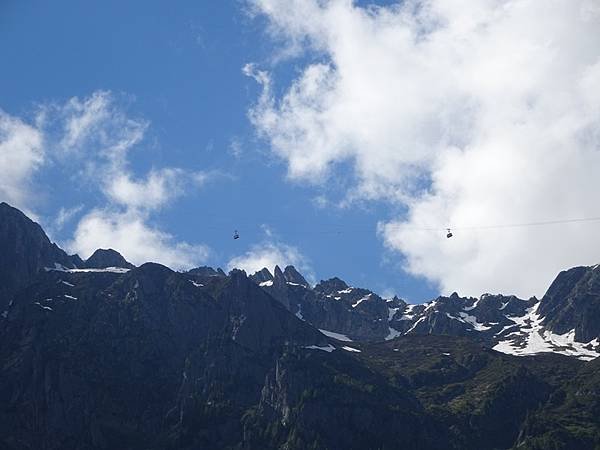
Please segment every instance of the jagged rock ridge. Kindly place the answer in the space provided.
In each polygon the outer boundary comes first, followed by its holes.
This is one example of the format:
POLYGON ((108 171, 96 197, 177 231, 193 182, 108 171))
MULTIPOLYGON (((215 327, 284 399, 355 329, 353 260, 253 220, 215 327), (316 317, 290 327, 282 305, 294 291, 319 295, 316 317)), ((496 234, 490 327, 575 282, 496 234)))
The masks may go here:
MULTIPOLYGON (((37 225, 10 209, 0 209, 0 230, 9 230, 0 240, 0 254, 37 263, 12 289, 10 302, 0 321, 0 449, 199 449, 394 449, 591 449, 600 447, 598 359, 588 362, 549 352, 521 358, 492 350, 500 344, 526 351, 549 331, 557 343, 571 328, 573 340, 595 337, 591 319, 580 319, 596 311, 596 268, 582 268, 558 278, 542 300, 489 295, 480 298, 442 297, 422 305, 408 305, 400 298, 384 299, 369 290, 351 287, 339 279, 327 280, 312 288, 293 267, 261 272, 250 278, 237 269, 228 274, 204 266, 182 274, 155 263, 127 268, 115 253, 101 251, 93 267, 53 246, 37 225)), ((558 352, 568 353, 570 342, 558 352)))
POLYGON ((448 297, 441 296, 425 304, 408 304, 400 298, 384 299, 367 289, 351 287, 338 277, 322 281, 312 288, 307 282, 300 283, 289 280, 284 274, 298 272, 291 265, 282 272, 277 266, 273 277, 266 268, 250 277, 292 312, 320 329, 345 337, 349 340, 366 341, 388 340, 402 335, 421 334, 468 336, 482 341, 499 351, 516 355, 527 355, 545 352, 555 352, 588 360, 600 355, 600 276, 596 266, 575 268, 560 274, 540 301, 535 297, 525 300, 512 296, 484 294, 479 298, 464 298, 455 293, 448 297))

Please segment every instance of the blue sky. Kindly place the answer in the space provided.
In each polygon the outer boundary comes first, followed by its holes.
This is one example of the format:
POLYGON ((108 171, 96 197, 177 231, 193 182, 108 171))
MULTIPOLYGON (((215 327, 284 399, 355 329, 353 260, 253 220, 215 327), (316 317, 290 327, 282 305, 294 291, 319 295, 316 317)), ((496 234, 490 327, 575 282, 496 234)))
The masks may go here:
MULTIPOLYGON (((394 292, 414 300, 427 299, 437 293, 430 283, 406 275, 400 270, 398 258, 388 254, 375 232, 377 221, 389 214, 389 207, 376 201, 349 208, 317 207, 314 198, 322 194, 337 200, 342 199, 344 186, 352 180, 341 170, 328 186, 311 186, 301 182, 287 180, 285 162, 269 153, 268 143, 258 138, 246 114, 259 94, 260 86, 241 71, 248 62, 270 63, 274 49, 264 31, 264 19, 251 19, 240 1, 207 2, 185 1, 174 3, 148 1, 83 3, 78 1, 30 2, 7 1, 1 6, 0 51, 5 62, 0 72, 1 106, 8 114, 29 118, 38 103, 63 102, 72 97, 84 98, 101 89, 113 92, 130 116, 150 121, 144 141, 131 152, 131 169, 139 176, 152 167, 171 166, 218 173, 215 179, 177 199, 154 215, 151 223, 181 240, 206 244, 211 249, 206 264, 225 267, 230 259, 270 239, 298 248, 317 280, 337 275, 353 284, 367 286, 381 293, 394 292), (230 238, 234 229, 239 229, 242 238, 236 242, 230 238), (265 225, 274 233, 272 238, 265 236, 265 225)), ((84 206, 78 215, 105 202, 96 189, 71 176, 73 168, 53 166, 39 173, 35 205, 30 206, 42 223, 51 224, 61 207, 84 206)), ((283 87, 297 71, 295 59, 273 66, 283 87)), ((77 216, 51 235, 58 242, 69 241, 77 224, 77 216)))
POLYGON ((440 293, 542 295, 558 271, 576 265, 588 265, 600 262, 600 236, 591 222, 542 227, 506 227, 502 225, 600 216, 594 193, 600 189, 600 128, 600 9, 593 0, 561 0, 551 3, 540 17, 537 0, 522 0, 463 4, 464 0, 356 1, 279 0, 82 2, 63 0, 54 2, 6 0, 0 4, 0 197, 35 216, 59 244, 86 257, 94 248, 112 246, 136 263, 151 259, 181 268, 196 264, 252 269, 261 264, 293 263, 315 280, 336 276, 384 295, 395 293, 412 301, 424 301, 440 293), (455 238, 445 239, 445 227, 453 227, 455 238), (233 229, 238 229, 242 239, 232 240, 233 229))

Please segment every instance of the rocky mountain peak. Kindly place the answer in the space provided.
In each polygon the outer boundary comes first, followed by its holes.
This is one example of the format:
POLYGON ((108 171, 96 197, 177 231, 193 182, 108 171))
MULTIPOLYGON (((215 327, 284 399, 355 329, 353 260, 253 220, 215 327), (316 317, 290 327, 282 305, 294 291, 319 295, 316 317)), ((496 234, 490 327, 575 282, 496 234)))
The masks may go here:
POLYGON ((18 289, 28 284, 38 274, 48 268, 60 267, 73 268, 81 264, 81 260, 77 255, 69 256, 55 244, 51 242, 39 224, 35 223, 19 210, 3 202, 0 206, 0 308, 8 303, 12 294, 18 289))
POLYGON ((83 268, 96 268, 101 269, 111 267, 127 268, 130 269, 134 268, 135 266, 127 261, 125 259, 120 253, 112 249, 97 249, 83 264, 83 268))
POLYGON ((274 277, 275 279, 280 278, 285 278, 281 269, 277 264, 274 269, 274 277))
POLYGON ((269 270, 266 267, 262 269, 253 274, 250 278, 257 283, 261 283, 269 281, 272 281, 274 277, 273 276, 269 270))
POLYGON ((221 268, 214 269, 214 268, 207 266, 202 266, 195 268, 191 269, 187 272, 190 274, 195 275, 202 277, 225 276, 226 275, 221 268))
POLYGON ((570 332, 574 333, 575 339, 581 342, 588 342, 593 339, 600 337, 600 321, 596 319, 600 316, 600 271, 596 265, 591 267, 576 267, 560 273, 551 285, 539 304, 538 313, 542 317, 545 328, 561 335, 570 332))
POLYGON ((296 270, 294 266, 288 265, 284 270, 283 275, 286 281, 290 283, 293 283, 309 287, 309 284, 301 274, 296 270))
POLYGON ((315 291, 320 291, 324 293, 329 294, 335 293, 340 291, 348 289, 349 287, 344 281, 337 277, 332 278, 327 280, 323 280, 318 283, 315 287, 315 291))

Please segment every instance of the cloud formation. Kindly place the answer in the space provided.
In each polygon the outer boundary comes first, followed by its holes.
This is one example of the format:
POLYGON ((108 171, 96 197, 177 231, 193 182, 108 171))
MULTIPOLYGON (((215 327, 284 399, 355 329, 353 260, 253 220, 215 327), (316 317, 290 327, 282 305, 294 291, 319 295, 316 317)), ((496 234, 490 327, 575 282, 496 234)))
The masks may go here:
POLYGON ((82 213, 73 236, 66 244, 68 250, 87 258, 98 248, 110 247, 116 249, 132 262, 139 264, 149 261, 159 262, 176 269, 190 268, 206 261, 209 251, 205 245, 180 242, 152 224, 152 213, 169 206, 189 188, 198 188, 213 174, 172 167, 151 168, 146 174, 137 175, 131 170, 129 162, 130 153, 141 146, 149 125, 147 121, 129 116, 126 110, 110 91, 98 91, 85 98, 74 97, 63 103, 44 104, 38 108, 34 125, 0 112, 0 195, 8 201, 27 210, 32 200, 32 174, 50 164, 72 168, 78 175, 78 182, 100 192, 104 198, 104 203, 84 212, 82 205, 70 208, 63 205, 51 227, 58 230, 77 214, 82 213))
POLYGON ((45 162, 45 155, 43 135, 37 128, 26 123, 18 118, 12 117, 0 109, 0 198, 12 204, 17 205, 27 210, 31 207, 32 193, 31 179, 34 174, 45 162))
POLYGON ((108 202, 105 208, 94 208, 80 219, 72 240, 67 244, 70 249, 87 258, 97 248, 114 247, 136 265, 149 261, 159 262, 175 269, 182 269, 196 266, 205 261, 210 251, 205 245, 194 245, 184 242, 177 242, 173 237, 150 224, 152 212, 167 206, 174 200, 184 194, 185 187, 202 185, 206 178, 206 174, 172 167, 153 169, 141 177, 136 177, 129 168, 128 156, 131 151, 142 142, 149 125, 146 121, 129 117, 116 103, 110 92, 96 92, 87 99, 72 98, 61 110, 65 125, 65 132, 61 142, 62 149, 68 153, 79 153, 79 157, 92 158, 88 168, 88 173, 92 172, 108 202))
POLYGON ((199 265, 209 257, 210 252, 207 246, 178 241, 171 235, 149 224, 147 217, 139 214, 135 211, 129 210, 122 212, 111 210, 94 209, 83 217, 79 222, 72 241, 68 245, 84 257, 88 257, 98 248, 113 248, 118 250, 130 261, 137 265, 147 262, 159 262, 175 270, 188 269, 199 265))
POLYGON ((308 57, 299 76, 278 96, 269 73, 250 64, 243 70, 263 85, 263 93, 249 114, 259 134, 269 141, 273 152, 287 162, 289 178, 323 184, 341 165, 352 167, 355 186, 348 197, 381 200, 406 206, 407 214, 389 223, 382 223, 379 232, 386 245, 403 256, 405 270, 438 283, 441 291, 477 295, 489 290, 523 295, 541 295, 558 271, 570 266, 600 262, 600 236, 592 224, 487 229, 482 226, 600 216, 596 198, 600 186, 600 9, 594 0, 557 0, 543 4, 533 0, 515 0, 468 2, 464 0, 408 0, 389 7, 360 7, 347 0, 250 0, 253 12, 268 18, 270 36, 284 49, 303 50, 308 57), (447 241, 443 234, 444 227, 455 227, 455 238, 447 241))

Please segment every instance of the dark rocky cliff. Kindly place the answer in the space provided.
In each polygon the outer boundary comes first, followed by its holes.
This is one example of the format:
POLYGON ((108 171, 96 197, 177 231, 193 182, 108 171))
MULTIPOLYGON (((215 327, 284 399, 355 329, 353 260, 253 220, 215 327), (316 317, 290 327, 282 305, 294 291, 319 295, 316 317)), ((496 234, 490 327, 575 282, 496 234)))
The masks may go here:
POLYGON ((599 449, 600 385, 598 359, 588 362, 551 352, 595 357, 594 348, 568 347, 563 341, 539 354, 517 357, 491 349, 504 339, 516 339, 515 352, 528 345, 533 334, 576 332, 584 339, 597 336, 594 320, 597 288, 596 268, 578 268, 560 275, 542 300, 495 295, 464 299, 455 294, 420 305, 408 305, 401 298, 384 299, 366 289, 352 287, 336 277, 313 287, 292 267, 249 276, 237 269, 228 274, 206 267, 180 273, 150 262, 134 268, 114 251, 100 251, 86 263, 63 252, 49 241, 39 226, 14 209, 2 205, 0 212, 1 277, 9 281, 10 303, 0 317, 0 449, 132 449, 327 449, 490 450, 510 448, 541 449, 599 449), (355 342, 342 341, 325 336, 317 328, 348 334, 355 342), (8 256, 17 259, 16 268, 10 267, 8 256))
POLYGON ((26 286, 41 272, 48 267, 54 268, 56 264, 67 267, 75 267, 83 263, 78 256, 69 256, 55 244, 50 241, 40 226, 31 220, 20 211, 3 202, 0 205, 0 308, 3 312, 12 299, 13 294, 20 288, 26 286))

